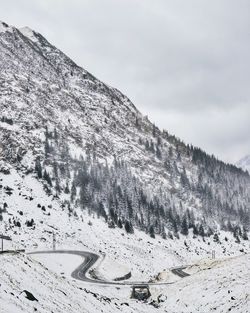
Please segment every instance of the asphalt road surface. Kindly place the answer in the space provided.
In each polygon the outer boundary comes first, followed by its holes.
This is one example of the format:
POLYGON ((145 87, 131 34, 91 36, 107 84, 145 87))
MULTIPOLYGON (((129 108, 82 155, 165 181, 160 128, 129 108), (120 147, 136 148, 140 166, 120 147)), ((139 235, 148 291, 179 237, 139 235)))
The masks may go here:
POLYGON ((174 273, 176 275, 180 276, 182 278, 189 276, 191 276, 189 274, 183 271, 183 269, 187 268, 185 267, 177 267, 179 268, 175 268, 171 269, 172 273, 174 273))
MULTIPOLYGON (((87 277, 86 275, 91 268, 97 261, 99 259, 99 255, 98 255, 94 253, 85 251, 69 250, 57 250, 53 251, 49 250, 51 251, 39 251, 27 253, 31 255, 34 254, 68 254, 77 255, 83 257, 84 259, 83 263, 82 263, 72 272, 71 276, 75 279, 82 281, 91 283, 95 283, 105 285, 121 285, 125 286, 138 285, 165 285, 172 284, 171 282, 167 283, 168 282, 154 282, 156 283, 150 282, 151 283, 145 282, 126 282, 106 281, 87 277)), ((190 275, 182 271, 185 267, 179 267, 177 268, 171 269, 172 272, 177 275, 181 277, 189 276, 190 275)))

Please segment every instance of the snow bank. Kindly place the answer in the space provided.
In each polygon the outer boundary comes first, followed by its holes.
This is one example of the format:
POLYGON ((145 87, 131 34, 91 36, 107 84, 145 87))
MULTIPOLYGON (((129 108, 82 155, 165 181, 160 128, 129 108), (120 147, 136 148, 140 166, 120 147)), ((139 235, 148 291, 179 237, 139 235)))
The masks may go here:
POLYGON ((30 255, 31 258, 37 261, 45 266, 50 270, 58 274, 59 275, 69 278, 71 278, 71 274, 84 260, 84 258, 76 255, 64 254, 51 254, 47 253, 45 254, 34 254, 30 255))

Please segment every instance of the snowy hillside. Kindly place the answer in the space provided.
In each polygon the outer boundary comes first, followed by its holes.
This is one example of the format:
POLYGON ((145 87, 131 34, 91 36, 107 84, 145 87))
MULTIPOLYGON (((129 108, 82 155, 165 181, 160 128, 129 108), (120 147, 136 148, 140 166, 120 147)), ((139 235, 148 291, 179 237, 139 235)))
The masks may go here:
POLYGON ((1 284, 0 289, 0 313, 6 313, 33 312, 35 308, 40 312, 78 312, 83 307, 87 313, 99 311, 108 312, 155 312, 167 310, 171 307, 171 312, 209 312, 215 305, 218 312, 225 312, 231 306, 235 305, 240 308, 239 312, 245 312, 250 300, 247 298, 249 267, 249 255, 250 249, 248 240, 237 241, 230 233, 222 232, 218 233, 218 240, 213 236, 206 238, 180 235, 180 239, 176 238, 165 240, 158 236, 154 239, 142 232, 135 230, 135 234, 128 234, 122 229, 110 229, 104 221, 79 210, 73 215, 69 215, 67 208, 62 208, 59 200, 47 195, 42 186, 31 174, 20 176, 16 170, 11 168, 9 175, 0 174, 0 195, 6 207, 0 227, 0 231, 11 237, 13 241, 9 243, 5 242, 5 248, 27 249, 25 251, 52 250, 53 232, 56 238, 56 249, 82 250, 95 252, 104 256, 95 266, 94 270, 98 277, 109 281, 131 270, 132 276, 129 281, 146 281, 165 283, 168 285, 151 286, 152 297, 146 304, 130 299, 131 290, 129 286, 104 286, 75 281, 70 276, 71 272, 76 268, 81 261, 78 257, 66 256, 60 257, 49 255, 27 255, 22 253, 18 255, 12 254, 0 255, 1 284), (192 276, 182 279, 170 272, 170 267, 191 264, 186 270, 192 276), (209 297, 197 297, 197 293, 192 293, 193 287, 205 293, 209 289, 209 297), (31 293, 38 301, 33 302, 27 299, 25 290, 31 293), (230 292, 227 296, 229 300, 224 300, 225 292, 220 289, 222 285, 227 287, 230 292), (215 251, 216 260, 211 259, 212 251, 215 251), (157 301, 160 295, 164 302, 157 301), (32 218, 34 223, 28 223, 32 218), (229 268, 231 276, 227 275, 229 268), (230 301, 231 296, 236 299, 230 301), (235 281, 231 283, 235 275, 235 281))
POLYGON ((246 156, 239 161, 238 161, 236 165, 244 170, 248 171, 250 174, 250 155, 248 155, 246 156))

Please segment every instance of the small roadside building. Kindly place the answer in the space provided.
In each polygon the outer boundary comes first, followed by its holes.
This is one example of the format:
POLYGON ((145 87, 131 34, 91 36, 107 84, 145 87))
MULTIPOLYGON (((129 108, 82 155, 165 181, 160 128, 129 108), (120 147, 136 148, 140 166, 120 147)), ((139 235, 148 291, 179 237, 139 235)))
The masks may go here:
POLYGON ((149 288, 150 287, 146 284, 142 284, 138 285, 133 285, 132 288, 131 298, 132 298, 143 301, 144 300, 148 299, 151 295, 149 288))

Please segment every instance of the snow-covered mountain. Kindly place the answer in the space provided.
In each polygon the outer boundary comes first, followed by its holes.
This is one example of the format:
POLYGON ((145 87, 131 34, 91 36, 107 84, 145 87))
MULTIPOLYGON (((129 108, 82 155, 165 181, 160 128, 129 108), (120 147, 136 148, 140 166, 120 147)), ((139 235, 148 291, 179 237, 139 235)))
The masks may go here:
POLYGON ((250 174, 250 155, 248 155, 246 156, 240 160, 238 161, 236 165, 244 170, 249 172, 250 174))
POLYGON ((76 64, 41 35, 27 28, 18 29, 1 22, 0 31, 0 90, 1 94, 0 151, 1 160, 25 173, 34 173, 43 184, 48 193, 60 198, 71 212, 76 206, 103 217, 113 225, 123 226, 132 233, 134 226, 152 234, 159 233, 165 237, 167 231, 187 233, 189 228, 203 235, 212 233, 218 226, 232 230, 239 227, 249 228, 250 192, 249 194, 250 179, 249 175, 236 167, 222 162, 195 147, 187 145, 166 131, 161 131, 137 110, 131 101, 119 91, 103 83, 76 64))
POLYGON ((128 286, 98 285, 73 280, 69 275, 81 261, 65 255, 60 256, 46 253, 45 257, 12 253, 0 256, 0 313, 45 312, 164 312, 219 312, 232 311, 236 307, 238 311, 247 312, 249 281, 249 242, 250 176, 235 166, 220 161, 197 148, 186 144, 166 131, 161 131, 137 110, 131 101, 118 90, 106 85, 76 64, 39 34, 27 28, 18 29, 0 22, 0 227, 0 232, 11 237, 12 242, 4 243, 5 247, 13 249, 37 250, 51 250, 53 233, 57 248, 90 251, 100 255, 101 262, 93 266, 92 273, 95 277, 109 281, 131 272, 131 281, 164 282, 168 285, 152 286, 150 299, 143 303, 130 299, 131 291, 128 286), (195 263, 186 270, 192 275, 182 280, 171 272, 170 267, 195 263), (199 261, 212 256, 218 258, 233 257, 229 259, 199 261), (26 295, 31 292, 36 300, 30 301, 26 295))

